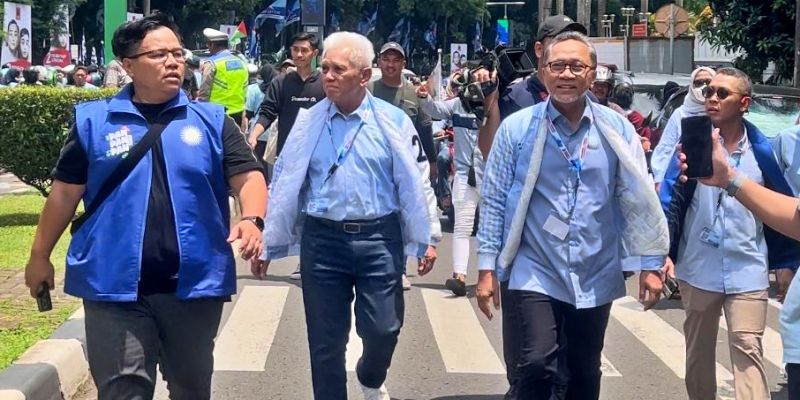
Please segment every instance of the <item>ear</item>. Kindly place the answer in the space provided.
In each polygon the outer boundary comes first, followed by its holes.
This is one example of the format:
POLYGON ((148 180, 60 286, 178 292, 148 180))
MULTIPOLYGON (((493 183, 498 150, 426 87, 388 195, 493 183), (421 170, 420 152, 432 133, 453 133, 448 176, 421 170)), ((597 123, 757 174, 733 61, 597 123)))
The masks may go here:
POLYGON ((740 112, 746 112, 750 109, 749 108, 752 103, 752 98, 749 96, 743 96, 740 100, 740 112))
POLYGON ((534 44, 534 51, 536 58, 540 60, 542 58, 543 54, 544 46, 542 42, 538 41, 534 44))
POLYGON ((133 60, 128 58, 124 58, 121 60, 121 64, 123 68, 127 73, 129 76, 133 77, 133 73, 132 66, 133 60))
POLYGON ((366 67, 361 70, 361 74, 360 81, 361 86, 366 86, 370 81, 372 77, 372 71, 371 67, 366 67))

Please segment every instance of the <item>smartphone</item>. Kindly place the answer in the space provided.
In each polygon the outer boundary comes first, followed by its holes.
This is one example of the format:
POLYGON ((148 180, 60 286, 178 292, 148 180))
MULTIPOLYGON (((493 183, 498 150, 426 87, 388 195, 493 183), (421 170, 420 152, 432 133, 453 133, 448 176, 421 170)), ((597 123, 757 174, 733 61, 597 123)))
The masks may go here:
POLYGON ((52 304, 50 294, 49 286, 46 282, 41 284, 37 290, 37 294, 36 299, 39 312, 44 312, 52 310, 52 304))
POLYGON ((676 279, 668 276, 665 280, 663 287, 663 294, 666 299, 673 299, 678 292, 679 294, 679 287, 678 283, 676 279))
POLYGON ((682 150, 686 156, 686 161, 687 165, 686 176, 691 179, 711 177, 713 175, 712 156, 712 150, 713 146, 711 132, 712 134, 712 124, 710 120, 707 116, 695 116, 682 118, 681 125, 682 133, 681 138, 682 150))

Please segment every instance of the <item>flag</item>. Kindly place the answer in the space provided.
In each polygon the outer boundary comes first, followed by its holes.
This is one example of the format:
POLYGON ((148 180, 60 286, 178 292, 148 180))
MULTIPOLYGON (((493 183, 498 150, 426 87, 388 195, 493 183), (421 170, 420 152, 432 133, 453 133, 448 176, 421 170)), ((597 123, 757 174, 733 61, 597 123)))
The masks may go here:
POLYGON ((286 15, 283 20, 276 23, 276 37, 279 36, 283 29, 287 26, 293 23, 300 21, 300 0, 294 0, 291 6, 286 8, 286 15))
POLYGON ((430 48, 436 49, 437 37, 437 25, 436 21, 432 21, 428 30, 425 32, 424 37, 425 41, 432 47, 430 48))
POLYGON ((396 24, 394 28, 388 37, 387 41, 394 42, 399 42, 403 41, 404 34, 406 23, 405 24, 406 19, 403 16, 396 24))
POLYGON ((411 53, 411 33, 410 35, 411 25, 410 27, 411 20, 407 18, 403 38, 401 44, 405 50, 406 54, 410 55, 411 53))
POLYGON ((286 0, 276 0, 271 4, 259 13, 255 18, 255 26, 259 27, 268 19, 273 19, 279 21, 279 23, 285 22, 286 18, 286 0))
POLYGON ((247 46, 248 50, 248 57, 252 59, 256 60, 260 59, 260 44, 258 39, 257 32, 255 28, 253 28, 249 37, 247 46))
POLYGON ((430 96, 436 101, 442 101, 442 50, 438 48, 437 53, 438 58, 437 63, 431 72, 427 82, 430 96))
POLYGON ((337 11, 333 11, 331 15, 330 22, 330 28, 331 32, 338 32, 340 29, 340 19, 339 15, 337 11))
POLYGON ((247 37, 247 33, 246 26, 242 20, 238 25, 236 30, 233 33, 229 39, 229 43, 230 47, 235 47, 239 44, 241 40, 247 37))
POLYGON ((483 47, 482 44, 482 26, 480 20, 476 20, 475 27, 475 31, 474 35, 473 40, 474 53, 476 54, 481 51, 483 47))
POLYGON ((365 15, 363 19, 359 22, 356 29, 358 33, 363 34, 361 35, 367 36, 374 31, 376 26, 377 20, 377 15, 378 9, 376 4, 376 7, 372 14, 368 17, 365 15))

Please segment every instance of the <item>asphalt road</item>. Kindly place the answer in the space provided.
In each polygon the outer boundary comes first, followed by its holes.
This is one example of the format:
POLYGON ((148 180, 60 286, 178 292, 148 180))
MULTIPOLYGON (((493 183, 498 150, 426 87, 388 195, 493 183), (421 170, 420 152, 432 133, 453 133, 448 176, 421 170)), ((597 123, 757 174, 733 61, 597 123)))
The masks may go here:
MULTIPOLYGON (((507 387, 502 360, 501 324, 497 317, 490 322, 478 311, 472 287, 467 298, 453 298, 442 285, 452 272, 450 234, 446 234, 439 248, 439 259, 433 272, 425 277, 410 276, 413 288, 405 293, 406 305, 405 323, 386 384, 393 399, 480 400, 500 400, 507 387)), ((300 282, 287 279, 297 264, 296 258, 274 262, 265 281, 257 281, 250 276, 248 264, 239 263, 239 294, 226 307, 217 343, 213 395, 215 399, 277 399, 297 400, 312 399, 310 368, 300 282)), ((678 301, 662 301, 655 311, 643 312, 633 297, 625 297, 614 305, 607 332, 604 353, 604 373, 601 398, 609 400, 686 399, 683 381, 684 369, 683 312, 678 301)), ((782 400, 788 398, 780 370, 781 350, 778 333, 778 305, 771 301, 768 317, 768 329, 764 342, 773 399, 782 400)), ((720 399, 732 399, 732 381, 727 332, 721 325, 717 345, 717 371, 720 399)), ((363 399, 352 367, 360 352, 358 337, 352 332, 347 357, 349 398, 363 399)), ((473 247, 468 281, 474 283, 476 273, 473 247)), ((635 297, 638 292, 634 278, 628 281, 628 294, 635 297)), ((156 391, 156 398, 166 399, 167 393, 162 381, 156 391)), ((89 400, 95 396, 90 388, 80 398, 89 400)))

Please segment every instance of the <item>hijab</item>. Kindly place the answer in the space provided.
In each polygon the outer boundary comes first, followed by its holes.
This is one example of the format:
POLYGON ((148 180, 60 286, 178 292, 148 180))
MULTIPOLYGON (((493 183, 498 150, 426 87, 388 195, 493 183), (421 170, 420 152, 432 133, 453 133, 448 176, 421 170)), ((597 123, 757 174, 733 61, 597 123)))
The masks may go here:
POLYGON ((716 75, 716 72, 712 69, 708 67, 699 67, 692 72, 691 77, 691 82, 689 85, 689 90, 684 99, 683 107, 683 111, 687 116, 704 115, 705 113, 705 106, 704 108, 705 99, 702 93, 703 87, 697 88, 693 87, 693 82, 698 74, 703 71, 708 72, 712 78, 716 75))

